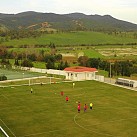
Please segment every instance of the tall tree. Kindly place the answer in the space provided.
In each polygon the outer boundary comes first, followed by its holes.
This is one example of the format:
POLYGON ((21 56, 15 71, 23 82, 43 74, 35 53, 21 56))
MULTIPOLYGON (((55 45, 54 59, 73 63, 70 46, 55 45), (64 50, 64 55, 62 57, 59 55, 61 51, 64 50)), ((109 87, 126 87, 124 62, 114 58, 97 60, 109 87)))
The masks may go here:
POLYGON ((54 61, 53 63, 51 60, 48 60, 46 66, 47 69, 54 69, 55 67, 54 61))
POLYGON ((81 56, 78 58, 78 62, 80 66, 87 66, 88 60, 89 58, 86 56, 81 56))

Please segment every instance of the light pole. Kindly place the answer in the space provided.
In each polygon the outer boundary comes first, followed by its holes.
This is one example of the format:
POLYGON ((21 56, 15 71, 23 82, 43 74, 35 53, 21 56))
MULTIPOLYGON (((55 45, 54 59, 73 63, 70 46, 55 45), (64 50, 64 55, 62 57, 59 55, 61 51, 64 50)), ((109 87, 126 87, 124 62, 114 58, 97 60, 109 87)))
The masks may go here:
POLYGON ((24 79, 24 74, 25 73, 22 73, 23 75, 22 75, 24 79))
POLYGON ((110 63, 110 84, 111 82, 111 61, 110 63))

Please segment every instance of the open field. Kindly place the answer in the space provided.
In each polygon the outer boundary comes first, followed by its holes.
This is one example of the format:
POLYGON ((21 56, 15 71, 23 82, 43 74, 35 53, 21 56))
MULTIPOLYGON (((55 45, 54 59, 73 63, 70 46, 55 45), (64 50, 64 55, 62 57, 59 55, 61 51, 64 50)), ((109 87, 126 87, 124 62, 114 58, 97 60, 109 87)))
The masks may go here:
POLYGON ((10 137, 69 137, 67 136, 74 137, 136 137, 137 129, 137 98, 137 92, 126 89, 121 88, 106 84, 94 81, 87 81, 83 82, 76 82, 75 88, 72 88, 72 82, 67 83, 53 84, 43 85, 27 86, 11 88, 0 88, 0 126, 8 133, 10 137), (81 111, 79 114, 77 111, 77 101, 81 101, 81 111), (88 105, 87 113, 83 111, 83 107, 85 103, 88 105), (93 102, 93 110, 89 110, 89 103, 93 102), (69 102, 66 103, 65 98, 67 95, 69 98, 69 102), (60 91, 64 91, 64 96, 60 96, 60 91), (30 93, 31 86, 33 89, 33 93, 30 93))
MULTIPOLYGON (((78 58, 80 56, 88 56, 90 58, 94 58, 111 59, 109 58, 118 59, 136 59, 137 57, 137 46, 135 45, 126 45, 122 46, 118 45, 97 46, 81 46, 75 45, 77 46, 73 46, 73 48, 67 47, 62 47, 56 46, 57 54, 62 54, 63 57, 71 57, 78 58)), ((23 48, 25 49, 20 48, 20 52, 26 52, 27 54, 32 53, 38 54, 40 50, 44 50, 45 54, 49 54, 50 52, 50 47, 47 51, 47 48, 23 48)), ((19 48, 13 48, 9 50, 12 50, 18 53, 19 48)), ((45 65, 42 66, 45 67, 45 65)))
MULTIPOLYGON (((42 36, 35 38, 27 38, 16 40, 10 40, 7 42, 3 42, 1 45, 12 47, 7 49, 10 52, 24 53, 27 55, 33 53, 38 56, 42 52, 40 51, 44 51, 44 54, 49 54, 51 51, 50 47, 48 46, 50 43, 54 43, 57 51, 56 54, 62 53, 65 58, 67 54, 72 55, 67 58, 74 56, 72 57, 77 58, 73 60, 71 57, 70 62, 76 62, 76 61, 80 54, 87 56, 91 58, 112 59, 124 60, 131 59, 137 59, 137 48, 136 44, 137 42, 137 38, 133 37, 134 34, 129 32, 130 33, 126 32, 126 36, 124 33, 119 35, 109 35, 105 33, 88 31, 79 31, 77 32, 69 32, 49 34, 43 34, 42 36), (25 45, 24 49, 23 45, 25 45)), ((45 64, 41 66, 41 68, 45 68, 45 64)), ((37 64, 35 64, 36 66, 37 68, 37 64)))
POLYGON ((51 42, 58 46, 61 45, 83 45, 81 44, 88 45, 89 45, 108 44, 124 44, 133 43, 137 43, 137 39, 133 38, 133 36, 125 37, 127 36, 121 36, 109 35, 104 33, 88 31, 80 31, 78 32, 71 32, 61 33, 47 34, 40 36, 42 37, 32 38, 26 38, 18 40, 10 40, 7 42, 1 43, 4 45, 8 45, 18 47, 20 45, 30 45, 32 46, 37 44, 39 45, 43 45, 50 44, 51 42))

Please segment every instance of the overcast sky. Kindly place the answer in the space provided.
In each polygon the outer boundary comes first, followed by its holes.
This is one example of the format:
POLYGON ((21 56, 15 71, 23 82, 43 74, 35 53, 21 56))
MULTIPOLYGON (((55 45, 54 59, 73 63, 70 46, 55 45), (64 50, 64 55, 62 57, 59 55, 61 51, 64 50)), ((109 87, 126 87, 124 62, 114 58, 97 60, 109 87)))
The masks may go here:
POLYGON ((135 23, 137 24, 137 0, 1 0, 0 5, 0 13, 12 13, 16 14, 17 13, 27 11, 32 11, 48 13, 50 12, 60 14, 70 13, 77 12, 86 13, 84 14, 91 15, 97 14, 100 15, 110 15, 118 19, 119 19, 135 23))

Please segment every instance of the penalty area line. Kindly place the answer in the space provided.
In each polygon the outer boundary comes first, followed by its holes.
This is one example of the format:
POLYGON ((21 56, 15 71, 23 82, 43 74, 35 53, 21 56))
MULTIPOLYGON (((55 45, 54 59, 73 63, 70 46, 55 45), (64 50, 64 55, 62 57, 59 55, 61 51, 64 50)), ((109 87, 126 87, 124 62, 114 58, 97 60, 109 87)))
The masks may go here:
POLYGON ((109 121, 96 124, 88 125, 86 126, 94 126, 101 125, 107 123, 112 123, 116 122, 125 121, 133 119, 137 119, 137 117, 133 117, 124 119, 111 120, 109 121))
POLYGON ((49 133, 61 131, 65 130, 67 129, 63 129, 61 130, 53 130, 45 132, 38 133, 30 134, 22 136, 19 137, 24 137, 35 136, 44 134, 49 133))
POLYGON ((5 123, 1 118, 0 120, 4 125, 10 132, 14 137, 16 137, 16 136, 11 130, 5 123))
POLYGON ((2 94, 0 96, 2 96, 6 99, 8 100, 9 98, 2 94))

